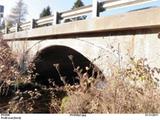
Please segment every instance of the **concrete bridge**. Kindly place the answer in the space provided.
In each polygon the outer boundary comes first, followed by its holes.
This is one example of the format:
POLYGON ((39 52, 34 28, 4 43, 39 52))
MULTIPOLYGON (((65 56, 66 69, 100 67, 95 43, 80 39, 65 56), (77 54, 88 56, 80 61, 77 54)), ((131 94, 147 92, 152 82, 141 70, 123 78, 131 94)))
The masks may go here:
MULTIPOLYGON (((160 8, 153 8, 130 12, 122 14, 111 16, 106 16, 100 17, 98 7, 100 4, 105 9, 109 9, 117 7, 126 7, 141 4, 153 1, 151 0, 137 0, 124 2, 124 0, 113 1, 107 0, 101 3, 94 0, 93 5, 89 5, 75 10, 70 11, 66 11, 61 13, 56 12, 53 16, 46 17, 38 20, 33 20, 20 25, 16 25, 16 26, 9 29, 5 29, 3 37, 8 44, 11 48, 14 54, 21 65, 23 67, 28 63, 32 61, 39 61, 35 63, 39 74, 48 74, 49 77, 49 70, 56 71, 55 68, 53 69, 53 64, 60 64, 66 71, 70 71, 74 66, 80 66, 83 68, 90 65, 90 62, 96 66, 106 76, 111 68, 116 65, 122 67, 128 64, 129 57, 143 58, 147 58, 150 65, 153 66, 160 67, 160 40, 158 37, 160 29, 160 8), (88 13, 92 13, 92 18, 86 20, 74 21, 66 23, 63 23, 64 20, 83 15, 88 13), (72 55, 75 58, 71 58, 72 55)), ((74 74, 73 72, 63 73, 63 69, 61 75, 63 76, 66 74, 74 74)), ((41 76, 43 79, 43 75, 41 76)))

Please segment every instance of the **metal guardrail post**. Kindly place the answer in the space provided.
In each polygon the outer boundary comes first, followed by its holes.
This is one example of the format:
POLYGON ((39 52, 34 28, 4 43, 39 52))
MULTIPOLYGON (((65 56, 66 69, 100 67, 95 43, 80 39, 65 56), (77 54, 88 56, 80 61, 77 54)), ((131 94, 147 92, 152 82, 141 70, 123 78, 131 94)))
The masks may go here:
POLYGON ((59 13, 58 12, 54 12, 53 19, 53 25, 55 25, 59 23, 59 13))
POLYGON ((99 17, 98 4, 100 3, 96 0, 92 0, 92 18, 97 17, 99 17))
POLYGON ((35 28, 35 19, 31 19, 30 25, 31 23, 30 28, 31 29, 35 28))

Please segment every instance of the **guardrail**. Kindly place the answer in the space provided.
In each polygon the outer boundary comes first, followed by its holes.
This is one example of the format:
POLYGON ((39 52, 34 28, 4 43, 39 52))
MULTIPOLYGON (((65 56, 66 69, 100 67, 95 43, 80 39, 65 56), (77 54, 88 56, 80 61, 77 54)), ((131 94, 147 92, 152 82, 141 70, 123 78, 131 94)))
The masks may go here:
POLYGON ((45 26, 54 25, 62 23, 64 23, 65 20, 73 18, 84 15, 92 13, 92 18, 97 17, 99 17, 101 11, 100 8, 103 8, 104 11, 107 10, 115 8, 119 8, 128 7, 136 5, 145 4, 143 3, 152 2, 156 0, 105 0, 101 2, 96 1, 98 0, 93 0, 92 5, 85 6, 72 10, 65 11, 60 13, 59 12, 55 12, 53 15, 45 17, 38 19, 37 20, 33 19, 30 21, 23 23, 19 25, 17 24, 16 26, 9 28, 6 27, 4 31, 3 29, 2 32, 5 34, 17 32, 22 31, 28 30, 36 28, 45 26))

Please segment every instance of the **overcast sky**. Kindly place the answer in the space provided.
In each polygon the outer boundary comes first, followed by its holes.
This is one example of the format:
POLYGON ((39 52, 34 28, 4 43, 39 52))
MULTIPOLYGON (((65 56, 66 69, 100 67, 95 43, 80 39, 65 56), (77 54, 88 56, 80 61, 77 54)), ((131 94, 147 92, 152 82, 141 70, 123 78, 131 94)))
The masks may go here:
MULTIPOLYGON (((52 11, 62 11, 71 9, 73 5, 76 0, 22 0, 27 4, 28 12, 27 19, 38 18, 40 13, 43 9, 44 8, 48 6, 48 5, 50 6, 52 11)), ((126 8, 119 10, 116 9, 108 12, 108 14, 111 14, 118 13, 134 9, 139 8, 150 6, 160 6, 160 0, 155 0, 154 2, 139 6, 138 7, 126 8)), ((0 0, 0 5, 4 5, 5 9, 5 16, 11 11, 11 7, 12 9, 15 5, 16 1, 19 1, 17 0, 0 0)), ((81 0, 83 1, 85 5, 91 4, 92 2, 92 0, 81 0)))

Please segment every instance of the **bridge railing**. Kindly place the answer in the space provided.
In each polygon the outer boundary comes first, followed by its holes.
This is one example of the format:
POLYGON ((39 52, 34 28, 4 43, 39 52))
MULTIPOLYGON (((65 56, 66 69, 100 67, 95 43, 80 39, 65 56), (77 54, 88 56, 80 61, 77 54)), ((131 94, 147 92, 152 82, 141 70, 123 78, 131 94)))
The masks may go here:
POLYGON ((30 27, 31 21, 27 21, 29 22, 26 22, 20 25, 22 31, 23 30, 28 30, 30 27))
POLYGON ((62 12, 55 12, 53 15, 45 17, 38 19, 37 20, 33 19, 32 20, 13 27, 9 28, 6 27, 4 31, 3 29, 2 32, 5 34, 17 32, 22 31, 28 30, 36 28, 41 27, 63 23, 65 22, 65 20, 73 18, 84 15, 89 14, 91 14, 92 18, 101 16, 100 15, 101 9, 99 8, 103 8, 104 11, 115 8, 121 8, 128 7, 136 5, 140 5, 148 2, 152 2, 156 0, 106 0, 99 2, 97 1, 99 0, 93 0, 92 5, 89 5, 85 6, 72 10, 70 10, 62 12))

